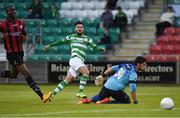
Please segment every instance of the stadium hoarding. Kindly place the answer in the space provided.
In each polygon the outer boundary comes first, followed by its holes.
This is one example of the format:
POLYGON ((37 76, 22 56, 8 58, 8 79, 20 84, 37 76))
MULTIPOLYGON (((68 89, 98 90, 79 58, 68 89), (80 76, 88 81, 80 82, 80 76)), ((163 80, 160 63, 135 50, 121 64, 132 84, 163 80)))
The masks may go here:
MULTIPOLYGON (((29 69, 33 78, 36 82, 41 84, 44 83, 48 83, 47 68, 47 63, 45 62, 25 62, 29 69)), ((23 75, 22 74, 18 74, 17 78, 16 79, 8 78, 0 78, 0 83, 25 83, 25 84, 27 83, 23 75)), ((7 61, 3 61, 1 62, 0 63, 0 69, 11 70, 12 68, 12 67, 7 61)))
MULTIPOLYGON (((138 82, 147 83, 176 83, 177 73, 177 69, 176 62, 151 62, 146 65, 148 65, 145 71, 146 72, 138 72, 138 82)), ((48 62, 48 74, 49 82, 51 83, 58 82, 65 78, 68 70, 69 68, 69 64, 66 62, 48 62)), ((87 62, 86 64, 88 67, 90 71, 90 76, 89 81, 94 81, 95 77, 99 75, 99 73, 103 71, 109 67, 117 64, 128 63, 132 63, 130 62, 110 62, 112 63, 104 62, 87 62)), ((73 81, 79 80, 78 78, 73 81)))
POLYGON ((148 65, 145 71, 146 72, 139 72, 138 75, 139 75, 138 80, 140 82, 146 82, 161 83, 176 83, 176 77, 177 69, 176 62, 150 62, 152 63, 148 63, 148 65))
MULTIPOLYGON (((8 67, 8 63, 5 61, 1 61, 0 64, 0 68, 1 70, 0 71, 4 69, 6 70, 10 67, 8 67)), ((0 78, 0 83, 8 83, 8 79, 6 78, 0 78)))

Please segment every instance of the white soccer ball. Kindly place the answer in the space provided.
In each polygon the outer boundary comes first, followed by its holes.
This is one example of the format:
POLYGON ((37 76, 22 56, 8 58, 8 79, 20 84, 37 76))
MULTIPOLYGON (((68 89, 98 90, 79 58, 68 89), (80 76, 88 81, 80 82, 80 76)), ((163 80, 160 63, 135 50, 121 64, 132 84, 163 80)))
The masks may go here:
POLYGON ((170 98, 168 97, 166 97, 162 99, 160 103, 161 108, 166 110, 170 110, 173 109, 174 105, 174 101, 170 98))

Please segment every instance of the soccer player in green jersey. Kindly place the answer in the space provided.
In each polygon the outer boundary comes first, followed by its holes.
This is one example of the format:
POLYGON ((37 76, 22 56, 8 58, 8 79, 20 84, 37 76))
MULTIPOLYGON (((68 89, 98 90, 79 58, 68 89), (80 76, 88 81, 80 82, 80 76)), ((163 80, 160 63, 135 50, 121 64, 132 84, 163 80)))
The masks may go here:
POLYGON ((66 36, 66 38, 64 39, 59 40, 51 44, 45 46, 44 49, 45 51, 49 50, 47 49, 54 46, 58 46, 62 44, 70 44, 71 46, 71 55, 69 63, 70 67, 70 68, 68 71, 66 78, 61 82, 58 85, 55 89, 55 90, 46 95, 44 102, 51 101, 56 94, 63 90, 65 86, 66 86, 75 78, 80 74, 82 75, 80 78, 79 92, 75 95, 78 97, 82 98, 86 97, 86 96, 83 91, 89 77, 89 71, 87 67, 84 63, 86 55, 86 51, 88 50, 88 46, 89 46, 94 50, 101 51, 105 51, 105 49, 103 48, 98 47, 93 41, 92 39, 82 33, 84 33, 84 26, 82 22, 79 21, 75 23, 75 31, 76 33, 66 36))

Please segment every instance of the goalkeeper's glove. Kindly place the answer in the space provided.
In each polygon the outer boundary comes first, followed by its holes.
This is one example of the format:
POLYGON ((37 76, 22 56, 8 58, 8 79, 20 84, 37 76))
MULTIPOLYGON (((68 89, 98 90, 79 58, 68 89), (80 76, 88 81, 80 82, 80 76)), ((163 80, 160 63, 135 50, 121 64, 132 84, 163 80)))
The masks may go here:
POLYGON ((104 81, 104 77, 105 77, 107 76, 103 73, 100 74, 102 75, 97 76, 95 80, 95 85, 98 86, 102 85, 104 81))
POLYGON ((101 75, 100 75, 96 77, 95 81, 95 85, 98 86, 102 85, 104 80, 103 76, 101 75))

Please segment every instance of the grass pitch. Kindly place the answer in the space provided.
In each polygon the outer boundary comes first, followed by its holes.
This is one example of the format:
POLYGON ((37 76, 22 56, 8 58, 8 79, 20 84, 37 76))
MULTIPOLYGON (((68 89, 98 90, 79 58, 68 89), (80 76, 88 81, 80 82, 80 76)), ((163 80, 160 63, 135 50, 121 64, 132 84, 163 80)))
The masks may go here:
MULTIPOLYGON (((138 85, 137 89, 138 99, 140 103, 136 105, 132 104, 105 104, 99 105, 91 103, 92 104, 77 104, 79 99, 75 97, 75 95, 78 89, 78 85, 71 85, 65 88, 62 92, 55 96, 52 102, 44 104, 32 90, 26 85, 4 84, 0 84, 0 117, 180 117, 180 86, 172 85, 147 85, 149 84, 143 85, 138 85), (162 110, 160 107, 160 102, 163 97, 170 97, 175 101, 175 106, 173 110, 162 110)), ((86 87, 86 94, 90 97, 98 93, 101 87, 92 86, 91 84, 86 87)), ((53 85, 40 85, 42 91, 47 92, 53 90, 57 84, 53 85)), ((129 89, 126 89, 127 93, 129 94, 129 89)))

